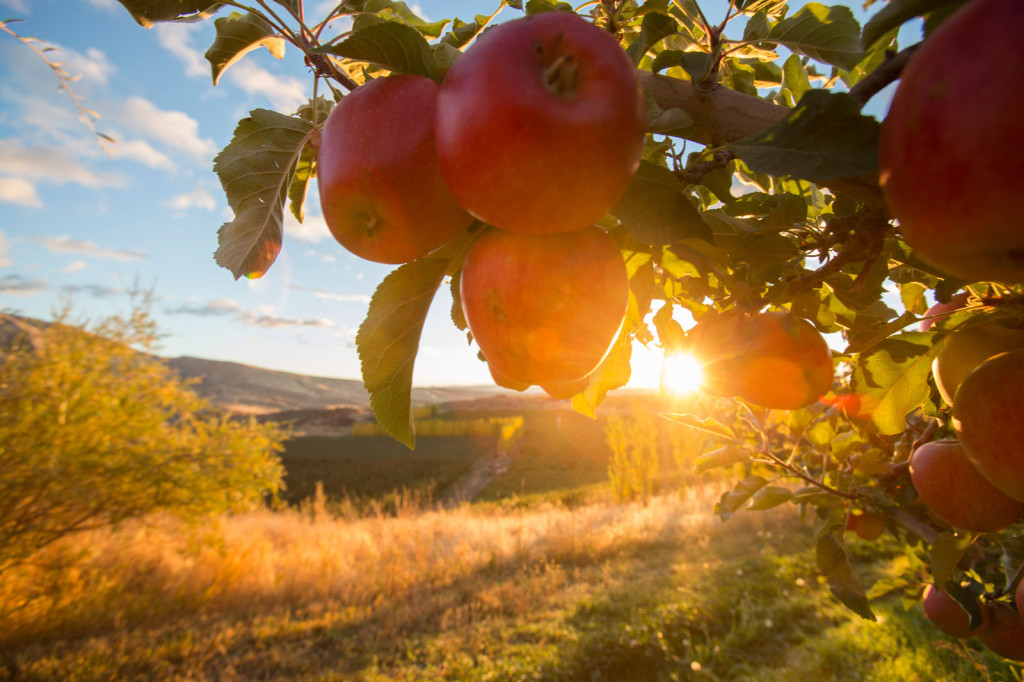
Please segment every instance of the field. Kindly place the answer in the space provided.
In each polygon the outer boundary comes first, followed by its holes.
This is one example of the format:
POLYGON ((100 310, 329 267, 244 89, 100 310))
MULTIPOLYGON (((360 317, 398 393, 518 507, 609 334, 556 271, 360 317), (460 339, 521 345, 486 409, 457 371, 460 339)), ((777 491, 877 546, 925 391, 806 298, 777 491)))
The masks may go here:
POLYGON ((281 496, 284 502, 294 505, 314 496, 317 483, 321 484, 327 499, 332 501, 345 500, 359 507, 365 507, 374 503, 393 506, 397 498, 404 496, 431 501, 454 483, 479 459, 493 451, 493 443, 467 437, 441 437, 421 438, 414 452, 392 439, 384 436, 340 437, 311 436, 292 439, 286 443, 282 458, 286 470, 285 489, 281 496))
MULTIPOLYGON (((358 476, 324 481, 325 494, 282 509, 228 517, 191 527, 168 517, 77 537, 47 550, 35 562, 0 576, 0 680, 728 680, 1020 680, 1019 671, 966 644, 944 638, 924 619, 920 608, 891 593, 872 602, 880 622, 863 621, 837 605, 815 571, 812 534, 791 506, 721 521, 709 513, 722 485, 664 486, 648 505, 615 503, 601 480, 607 469, 607 452, 595 423, 544 412, 529 416, 520 455, 486 492, 489 502, 435 510, 427 498, 391 493, 384 480, 415 491, 428 478, 435 489, 487 450, 479 443, 422 440, 417 452, 388 451, 371 437, 357 444, 311 442, 285 455, 303 466, 288 468, 292 495, 334 471, 332 461, 345 462, 358 476), (364 501, 391 494, 390 504, 356 504, 339 497, 344 490, 364 501)), ((849 540, 856 570, 867 585, 901 572, 906 560, 895 542, 849 540)))

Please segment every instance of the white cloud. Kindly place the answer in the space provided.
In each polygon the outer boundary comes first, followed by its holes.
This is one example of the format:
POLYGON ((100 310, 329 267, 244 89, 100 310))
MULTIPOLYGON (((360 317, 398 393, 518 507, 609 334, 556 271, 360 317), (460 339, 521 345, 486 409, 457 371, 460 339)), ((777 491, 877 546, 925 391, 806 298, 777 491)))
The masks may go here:
POLYGON ((285 112, 292 112, 307 101, 309 97, 306 85, 297 78, 277 76, 266 70, 256 66, 254 62, 242 60, 236 63, 225 72, 225 77, 249 95, 257 94, 267 97, 274 109, 285 112))
MULTIPOLYGON (((275 110, 292 113, 309 99, 307 86, 298 78, 278 76, 260 67, 251 58, 237 62, 224 72, 224 79, 250 95, 264 96, 275 110)), ((211 68, 203 53, 192 45, 192 37, 199 27, 194 24, 167 23, 156 26, 158 42, 182 62, 188 77, 212 79, 211 68)))
POLYGON ((63 268, 62 272, 67 273, 73 273, 81 271, 86 269, 87 265, 85 261, 77 260, 70 263, 64 268, 63 268))
POLYGON ((0 229, 0 267, 9 266, 12 264, 9 253, 9 242, 4 232, 0 229))
POLYGON ((124 100, 117 111, 113 115, 121 124, 134 132, 158 141, 171 148, 179 150, 199 160, 206 161, 212 159, 218 149, 212 139, 199 137, 199 123, 186 113, 178 111, 161 110, 148 100, 136 96, 124 100))
POLYGON ((37 194, 35 185, 28 181, 22 178, 8 178, 0 177, 0 203, 9 203, 34 208, 42 207, 42 202, 37 194))
POLYGON ((116 137, 118 143, 110 146, 110 151, 114 156, 122 159, 138 161, 148 167, 173 171, 177 169, 169 157, 153 148, 149 143, 143 140, 135 139, 130 140, 116 137))
POLYGON ((121 5, 115 0, 87 0, 89 4, 99 9, 110 10, 116 10, 121 9, 121 5))
POLYGON ((42 180, 58 184, 74 183, 89 187, 123 186, 127 183, 123 175, 97 172, 87 167, 63 149, 40 146, 24 146, 20 140, 14 138, 0 139, 0 174, 13 175, 23 179, 42 180))
POLYGON ((181 61, 185 66, 186 76, 211 78, 211 67, 201 51, 191 45, 192 34, 200 28, 198 24, 174 23, 160 23, 155 28, 158 43, 181 61))
POLYGON ((57 237, 34 237, 30 240, 42 244, 46 249, 52 252, 77 254, 89 257, 122 261, 128 261, 141 260, 147 257, 143 251, 105 248, 89 241, 73 239, 67 236, 57 237))
POLYGON ((93 284, 81 284, 79 285, 66 285, 61 287, 62 291, 70 294, 83 293, 96 298, 104 298, 123 295, 127 291, 122 287, 116 287, 93 284))
POLYGON ((333 327, 333 321, 324 318, 306 319, 283 317, 269 314, 257 315, 251 313, 239 317, 241 321, 248 325, 266 328, 305 327, 325 328, 333 327))
POLYGON ((48 280, 45 278, 36 278, 28 279, 16 274, 0 278, 0 294, 28 296, 36 295, 44 292, 48 287, 48 280))
POLYGON ((64 63, 64 70, 72 77, 80 80, 75 82, 85 81, 106 86, 109 82, 109 77, 118 71, 116 66, 109 60, 104 52, 96 48, 88 48, 84 54, 64 47, 58 47, 62 51, 57 54, 57 60, 64 63))
POLYGON ((325 290, 308 287, 301 285, 293 284, 289 287, 295 290, 311 293, 316 297, 321 299, 368 304, 371 297, 364 294, 352 294, 338 293, 325 290))
POLYGON ((7 7, 14 11, 23 15, 29 15, 29 9, 24 0, 0 0, 0 5, 7 7))
POLYGON ((164 205, 173 209, 181 211, 197 208, 211 211, 217 209, 217 202, 213 195, 201 188, 190 192, 179 194, 163 203, 164 205))
POLYGON ((323 217, 306 214, 303 222, 299 223, 290 210, 286 210, 284 224, 285 234, 287 238, 307 243, 317 243, 325 239, 333 239, 329 229, 323 217))
POLYGON ((181 305, 176 308, 167 309, 165 312, 172 315, 179 314, 183 314, 194 315, 203 317, 231 315, 240 312, 241 308, 240 304, 230 299, 213 299, 204 304, 181 305))

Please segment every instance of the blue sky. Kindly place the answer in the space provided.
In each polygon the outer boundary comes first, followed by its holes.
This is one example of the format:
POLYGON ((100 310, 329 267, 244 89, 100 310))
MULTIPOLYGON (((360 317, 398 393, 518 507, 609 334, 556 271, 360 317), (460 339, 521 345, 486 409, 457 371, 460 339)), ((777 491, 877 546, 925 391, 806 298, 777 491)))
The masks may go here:
MULTIPOLYGON (((0 18, 22 18, 12 28, 60 49, 49 54, 78 78, 72 88, 99 117, 95 127, 118 141, 106 149, 98 143, 49 68, 32 51, 6 34, 0 34, 0 308, 46 319, 63 296, 71 295, 75 315, 95 317, 128 310, 127 290, 136 284, 155 293, 153 311, 163 337, 159 351, 167 356, 190 355, 322 376, 359 378, 359 364, 353 338, 375 287, 392 268, 351 257, 327 232, 312 187, 304 225, 287 216, 284 246, 276 263, 261 280, 237 280, 213 262, 217 229, 231 217, 212 166, 213 157, 230 139, 236 123, 252 109, 262 107, 290 113, 311 95, 312 81, 297 50, 289 49, 280 62, 261 49, 227 70, 216 88, 203 54, 213 39, 213 21, 141 29, 115 0, 0 0, 0 18)), ((485 366, 449 320, 450 298, 443 286, 428 317, 414 376, 415 386, 492 383, 485 366)), ((492 11, 496 1, 421 1, 419 13, 433 20, 492 11)), ((635 353, 633 386, 656 386, 660 359, 656 352, 635 353)), ((334 0, 306 0, 307 12, 319 16, 334 0)), ((718 2, 702 3, 714 19, 718 2)))

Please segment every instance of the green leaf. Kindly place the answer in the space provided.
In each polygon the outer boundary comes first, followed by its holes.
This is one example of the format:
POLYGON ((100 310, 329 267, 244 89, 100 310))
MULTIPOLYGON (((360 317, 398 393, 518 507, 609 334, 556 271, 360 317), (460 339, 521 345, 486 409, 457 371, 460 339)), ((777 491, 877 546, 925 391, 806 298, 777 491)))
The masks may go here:
POLYGON ((985 619, 980 603, 979 598, 985 591, 984 585, 976 582, 971 582, 964 586, 957 581, 950 580, 945 583, 944 589, 964 610, 969 615, 969 626, 971 630, 981 627, 985 619))
POLYGON ((293 177, 288 189, 288 195, 291 212, 299 223, 304 222, 304 208, 309 186, 312 178, 315 174, 316 152, 310 145, 304 145, 297 161, 293 177))
POLYGON ((839 75, 848 88, 853 87, 885 62, 889 55, 898 51, 898 29, 893 29, 879 40, 866 52, 864 57, 858 65, 849 71, 840 71, 839 75))
POLYGON ((750 502, 746 508, 750 510, 764 510, 776 507, 786 503, 793 499, 794 495, 793 491, 787 488, 779 486, 765 486, 759 490, 751 497, 750 502))
POLYGON ((708 70, 709 55, 699 52, 687 52, 679 50, 662 50, 655 58, 651 68, 652 72, 657 73, 663 70, 677 66, 681 67, 688 75, 690 80, 695 80, 701 77, 708 70))
POLYGON ((929 555, 929 566, 937 585, 945 585, 951 578, 958 564, 973 542, 973 537, 971 533, 965 533, 959 536, 949 532, 943 532, 932 543, 929 555))
POLYGON ((705 432, 734 441, 738 441, 736 435, 731 428, 712 418, 703 419, 691 414, 664 414, 663 417, 671 421, 705 432))
POLYGON ((872 611, 865 591, 852 569, 842 536, 830 531, 818 538, 816 556, 819 569, 828 579, 830 590, 835 597, 848 608, 867 620, 875 621, 876 618, 872 611))
POLYGON ((853 176, 874 171, 878 166, 879 123, 875 119, 860 113, 860 102, 846 93, 832 93, 822 90, 813 89, 806 92, 796 107, 784 118, 756 133, 736 141, 731 145, 734 152, 756 173, 765 173, 775 176, 789 176, 819 183, 839 177, 853 176))
POLYGON ((647 109, 647 131, 652 134, 681 135, 686 130, 693 126, 693 120, 685 110, 678 108, 662 109, 653 96, 648 91, 644 92, 647 109))
POLYGON ((923 284, 919 282, 908 282, 900 287, 901 301, 908 312, 919 314, 923 314, 927 311, 929 307, 926 294, 929 289, 923 284))
POLYGON ((411 401, 413 368, 425 319, 435 294, 445 275, 448 261, 441 259, 421 259, 400 266, 383 280, 372 297, 367 315, 356 334, 356 345, 360 361, 364 386, 370 394, 371 407, 378 421, 385 431, 411 449, 416 446, 411 401))
POLYGON ((790 55, 786 60, 783 66, 783 76, 782 87, 787 90, 792 94, 793 102, 799 101, 802 97, 811 87, 810 81, 805 70, 801 59, 796 55, 790 55))
POLYGON ((897 28, 907 21, 926 14, 951 4, 962 4, 963 0, 890 0, 864 25, 861 41, 864 48, 869 48, 893 29, 897 28))
MULTIPOLYGON (((316 151, 311 145, 307 144, 303 147, 297 162, 294 175, 288 190, 288 196, 292 213, 301 224, 304 220, 304 206, 310 183, 316 172, 316 151)), ((325 121, 333 107, 333 103, 324 96, 318 96, 315 101, 311 99, 297 110, 296 116, 307 121, 315 127, 321 124, 325 121)))
POLYGON ((855 365, 852 381, 853 391, 860 396, 862 411, 871 414, 871 421, 883 435, 894 435, 903 432, 906 427, 905 416, 921 405, 930 397, 931 390, 928 384, 932 361, 940 346, 931 344, 932 333, 908 332, 886 339, 858 358, 855 365))
POLYGON ((528 0, 525 7, 525 13, 527 16, 549 11, 573 11, 572 5, 566 2, 549 0, 528 0))
POLYGON ((627 53, 635 65, 639 65, 641 61, 650 49, 663 39, 678 31, 678 24, 674 19, 666 14, 655 12, 645 14, 642 21, 640 33, 636 40, 627 48, 627 53))
POLYGON ((437 68, 432 48, 422 34, 416 29, 406 24, 393 21, 385 21, 365 26, 341 42, 322 51, 349 59, 369 62, 394 72, 425 76, 433 78, 437 68))
POLYGON ((590 380, 586 388, 572 399, 573 410, 593 419, 597 419, 597 410, 603 402, 608 392, 623 386, 629 381, 631 374, 631 364, 632 336, 629 330, 624 328, 609 353, 598 367, 590 376, 590 380))
POLYGON ((443 43, 447 44, 460 49, 466 45, 480 33, 490 21, 492 17, 488 15, 476 15, 473 22, 466 23, 458 19, 454 21, 452 28, 442 39, 443 43))
POLYGON ((234 219, 220 228, 215 259, 218 264, 230 270, 237 279, 243 276, 254 278, 262 276, 274 261, 281 247, 283 228, 283 209, 298 162, 313 130, 312 124, 300 118, 257 108, 240 121, 229 144, 215 157, 214 170, 220 178, 228 202, 234 213, 234 219))
POLYGON ((141 26, 151 28, 156 22, 192 22, 202 20, 214 14, 222 7, 223 3, 210 0, 118 0, 141 26))
POLYGON ((456 328, 467 333, 470 342, 472 338, 471 332, 469 332, 468 323, 462 306, 460 286, 461 280, 461 270, 459 270, 452 275, 450 283, 450 291, 452 298, 451 319, 456 328))
POLYGON ((695 208, 681 190, 681 183, 668 169, 643 160, 638 170, 625 194, 611 212, 622 222, 633 238, 644 244, 657 246, 670 244, 690 237, 711 241, 711 231, 695 208))
POLYGON ((229 16, 215 19, 216 38, 204 57, 211 63, 213 84, 217 85, 223 72, 249 52, 264 45, 276 59, 282 59, 285 52, 285 40, 278 35, 273 27, 261 18, 250 13, 232 12, 229 16))
POLYGON ((849 344, 844 352, 848 354, 860 353, 870 350, 881 342, 914 323, 918 319, 912 312, 904 312, 900 317, 891 321, 884 321, 872 324, 864 324, 859 317, 857 323, 847 334, 849 344))
POLYGON ((851 69, 861 60, 863 53, 860 37, 860 27, 851 10, 843 5, 828 7, 811 1, 794 14, 773 26, 764 40, 780 43, 794 52, 847 70, 851 69))
POLYGON ((724 493, 715 505, 714 513, 724 520, 728 520, 738 510, 759 490, 767 484, 767 480, 760 476, 754 475, 741 480, 732 491, 724 493))
POLYGON ((366 0, 361 10, 364 16, 372 13, 376 16, 388 20, 397 20, 410 25, 428 38, 438 38, 446 25, 452 22, 447 19, 431 22, 426 21, 409 8, 407 4, 398 0, 366 0))
POLYGON ((727 445, 709 452, 703 454, 697 457, 694 462, 694 474, 699 475, 708 471, 718 468, 730 466, 738 463, 750 461, 752 454, 744 448, 733 445, 727 445))

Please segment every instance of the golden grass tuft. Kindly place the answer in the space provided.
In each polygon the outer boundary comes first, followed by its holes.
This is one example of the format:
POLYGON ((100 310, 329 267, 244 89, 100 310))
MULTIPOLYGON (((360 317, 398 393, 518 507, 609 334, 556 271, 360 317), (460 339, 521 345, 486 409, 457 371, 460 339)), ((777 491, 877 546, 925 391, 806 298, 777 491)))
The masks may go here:
POLYGON ((80 534, 46 550, 32 562, 0 575, 0 644, 16 645, 99 634, 128 627, 160 625, 176 619, 216 614, 249 615, 266 610, 299 609, 326 604, 334 611, 365 613, 400 604, 408 620, 410 609, 441 616, 443 628, 474 619, 474 611, 501 612, 526 608, 566 580, 564 564, 592 561, 631 545, 693 538, 695 528, 707 522, 716 490, 697 488, 653 498, 648 505, 602 502, 572 509, 552 504, 517 511, 464 505, 452 510, 418 510, 413 502, 393 515, 378 513, 358 518, 328 514, 321 499, 299 510, 265 511, 218 518, 198 527, 170 518, 153 518, 116 529, 80 534), (535 580, 494 582, 488 575, 512 566, 533 572, 535 580), (458 597, 463 589, 476 595, 468 604, 458 597), (451 603, 426 603, 433 599, 451 603))

